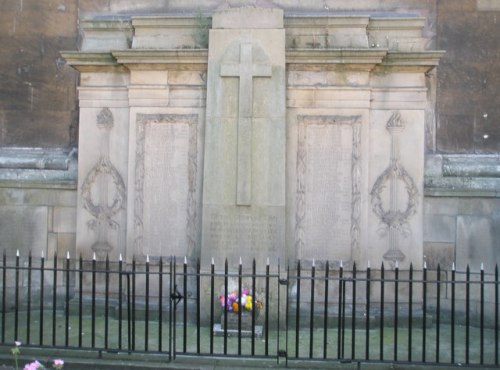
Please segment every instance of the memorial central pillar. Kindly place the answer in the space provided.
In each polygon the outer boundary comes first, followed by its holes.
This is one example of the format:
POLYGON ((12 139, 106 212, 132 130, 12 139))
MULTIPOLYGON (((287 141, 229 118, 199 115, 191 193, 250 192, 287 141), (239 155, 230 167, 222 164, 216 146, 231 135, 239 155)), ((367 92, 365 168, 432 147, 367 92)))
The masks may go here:
POLYGON ((283 11, 278 9, 249 8, 226 9, 213 15, 209 49, 205 145, 202 236, 201 254, 204 267, 213 257, 217 266, 221 267, 226 257, 230 263, 238 263, 240 256, 249 266, 253 257, 262 269, 268 258, 273 262, 285 256, 285 158, 286 138, 285 115, 285 31, 283 27, 283 11))

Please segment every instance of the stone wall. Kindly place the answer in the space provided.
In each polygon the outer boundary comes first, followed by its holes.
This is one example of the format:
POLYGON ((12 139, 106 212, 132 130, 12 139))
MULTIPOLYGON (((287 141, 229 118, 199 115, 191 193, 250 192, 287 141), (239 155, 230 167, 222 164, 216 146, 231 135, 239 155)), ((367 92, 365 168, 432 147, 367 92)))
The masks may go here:
POLYGON ((437 15, 437 48, 448 51, 439 65, 438 80, 436 143, 436 151, 444 153, 500 153, 500 66, 498 62, 500 55, 500 39, 498 35, 498 20, 500 16, 500 5, 499 1, 477 0, 463 0, 459 1, 439 1, 437 15))
POLYGON ((496 263, 500 263, 500 250, 498 241, 500 237, 500 157, 496 155, 426 155, 426 168, 424 214, 424 256, 430 267, 435 268, 439 262, 443 268, 451 268, 454 261, 458 269, 464 270, 469 263, 471 268, 475 272, 483 265, 487 272, 493 272, 496 263))
POLYGON ((17 251, 25 258, 29 252, 38 257, 43 254, 50 257, 56 253, 60 256, 65 257, 69 251, 71 256, 75 256, 76 223, 76 164, 75 151, 70 152, 56 149, 35 149, 1 148, 0 156, 0 250, 6 251, 8 256, 13 257, 17 251))
POLYGON ((0 146, 45 147, 66 147, 75 146, 77 141, 78 119, 76 96, 77 73, 66 66, 59 53, 60 50, 76 49, 77 33, 77 2, 66 1, 9 0, 0 2, 0 30, 2 45, 0 51, 0 146))

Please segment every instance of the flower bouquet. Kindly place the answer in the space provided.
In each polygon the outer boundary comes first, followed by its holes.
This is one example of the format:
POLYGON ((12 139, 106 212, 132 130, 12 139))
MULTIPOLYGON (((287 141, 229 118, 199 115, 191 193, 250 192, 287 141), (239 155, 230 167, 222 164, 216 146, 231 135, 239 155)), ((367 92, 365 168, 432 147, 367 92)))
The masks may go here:
POLYGON ((229 292, 227 295, 223 294, 219 295, 219 301, 223 310, 221 318, 221 326, 224 327, 224 322, 226 318, 229 329, 236 329, 238 325, 238 321, 241 314, 241 328, 244 330, 250 330, 252 325, 252 317, 254 314, 255 320, 258 316, 261 309, 263 309, 264 305, 249 289, 242 289, 241 294, 237 290, 229 292), (228 313, 225 319, 226 312, 228 313))
POLYGON ((257 310, 256 313, 263 308, 263 303, 259 300, 255 298, 249 289, 243 289, 240 296, 237 290, 232 292, 228 293, 227 297, 223 294, 219 295, 219 300, 222 308, 228 311, 232 312, 237 313, 241 310, 242 312, 249 311, 251 312, 254 308, 257 310))

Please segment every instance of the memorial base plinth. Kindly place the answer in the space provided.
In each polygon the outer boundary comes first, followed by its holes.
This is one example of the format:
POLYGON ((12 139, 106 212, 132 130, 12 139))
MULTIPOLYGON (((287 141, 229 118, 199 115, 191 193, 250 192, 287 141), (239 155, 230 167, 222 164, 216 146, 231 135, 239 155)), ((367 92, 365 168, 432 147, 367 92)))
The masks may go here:
MULTIPOLYGON (((227 314, 227 331, 224 326, 225 318, 223 313, 221 316, 221 324, 214 324, 214 332, 216 336, 231 336, 252 337, 252 312, 241 312, 241 326, 239 331, 239 315, 235 313, 231 313, 227 314)), ((254 333, 255 337, 262 337, 263 329, 262 325, 257 325, 257 323, 254 327, 254 333)), ((256 313, 255 322, 257 321, 258 312, 256 313)))

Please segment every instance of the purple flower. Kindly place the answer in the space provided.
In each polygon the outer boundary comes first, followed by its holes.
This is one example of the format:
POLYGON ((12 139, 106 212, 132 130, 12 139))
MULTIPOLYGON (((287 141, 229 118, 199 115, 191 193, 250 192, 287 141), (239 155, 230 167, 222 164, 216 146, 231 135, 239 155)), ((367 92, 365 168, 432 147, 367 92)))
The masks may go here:
POLYGON ((34 362, 25 365, 25 366, 23 370, 33 370, 42 369, 44 368, 42 364, 39 362, 35 360, 34 362))

